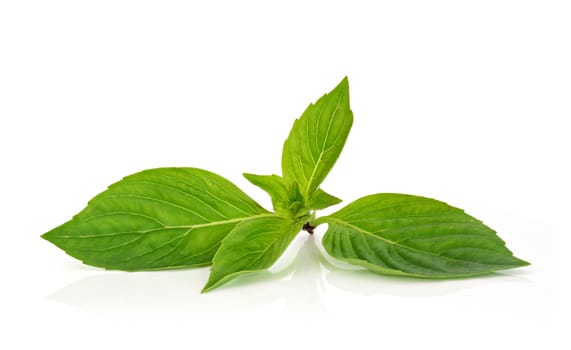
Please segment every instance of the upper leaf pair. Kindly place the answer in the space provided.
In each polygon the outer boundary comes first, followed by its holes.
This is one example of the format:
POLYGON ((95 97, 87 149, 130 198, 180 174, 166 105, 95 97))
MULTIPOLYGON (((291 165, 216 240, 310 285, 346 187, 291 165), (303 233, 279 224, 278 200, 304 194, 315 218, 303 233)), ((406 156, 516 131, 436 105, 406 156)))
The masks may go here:
POLYGON ((526 265, 525 261, 515 258, 495 232, 459 209, 429 198, 399 194, 377 194, 362 198, 331 215, 316 219, 314 211, 338 204, 341 200, 323 191, 320 186, 340 155, 352 125, 353 117, 349 104, 349 85, 346 77, 334 90, 309 106, 295 123, 283 147, 282 176, 243 174, 250 182, 266 191, 272 198, 274 213, 267 211, 226 179, 207 171, 194 168, 164 168, 148 170, 124 178, 91 200, 85 209, 68 222, 42 236, 86 264, 108 268, 132 271, 212 265, 210 278, 203 291, 209 291, 242 274, 266 269, 272 266, 302 228, 327 223, 329 227, 323 238, 324 247, 333 257, 363 266, 377 273, 433 278, 462 277, 526 265))
POLYGON ((308 217, 311 210, 323 209, 341 202, 341 200, 323 191, 319 187, 337 160, 344 146, 353 122, 353 114, 350 108, 348 79, 344 78, 338 86, 329 93, 325 95, 314 104, 310 104, 299 119, 296 119, 288 137, 284 144, 282 156, 282 168, 283 178, 277 175, 263 176, 248 174, 244 174, 249 181, 263 189, 271 196, 275 212, 286 213, 293 217, 308 217))

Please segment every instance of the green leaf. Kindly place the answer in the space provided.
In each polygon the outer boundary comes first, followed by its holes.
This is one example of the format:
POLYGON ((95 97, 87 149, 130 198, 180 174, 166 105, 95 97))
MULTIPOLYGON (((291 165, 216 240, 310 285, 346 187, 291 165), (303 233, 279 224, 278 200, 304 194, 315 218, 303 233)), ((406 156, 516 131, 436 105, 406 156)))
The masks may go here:
POLYGON ((276 215, 277 216, 261 217, 245 221, 237 225, 234 229, 223 241, 214 258, 209 279, 202 292, 208 292, 226 283, 239 275, 268 269, 274 264, 301 229, 301 225, 290 220, 276 215))
POLYGON ((257 175, 246 173, 242 175, 250 182, 263 190, 269 194, 272 200, 273 207, 275 211, 280 211, 288 208, 289 204, 288 192, 287 187, 281 176, 275 175, 257 175))
MULTIPOLYGON (((274 211, 285 217, 294 218, 299 217, 308 216, 309 210, 314 208, 307 206, 306 201, 300 192, 299 185, 295 182, 289 184, 281 177, 277 175, 256 175, 247 173, 243 173, 244 177, 252 183, 267 192, 271 198, 274 211)), ((322 194, 318 200, 324 200, 331 201, 337 198, 330 196, 326 199, 322 194)))
POLYGON ((308 210, 306 206, 306 201, 303 195, 301 194, 299 186, 297 182, 293 182, 288 184, 288 209, 291 213, 291 217, 295 217, 306 216, 308 215, 308 210))
POLYGON ((491 228, 462 211, 437 200, 416 196, 400 194, 376 194, 359 199, 332 215, 318 219, 317 224, 326 222, 329 228, 323 238, 323 244, 327 252, 334 257, 347 262, 363 266, 375 272, 386 274, 433 278, 463 277, 483 274, 495 271, 528 265, 528 263, 515 257, 491 228))
POLYGON ((314 193, 309 202, 309 208, 313 210, 320 210, 338 204, 342 202, 342 200, 336 197, 331 195, 320 189, 317 189, 314 193))
POLYGON ((352 125, 353 115, 349 105, 349 88, 348 79, 344 78, 338 86, 329 93, 320 98, 315 104, 310 104, 300 118, 296 120, 290 133, 284 144, 282 158, 282 170, 284 178, 287 182, 298 182, 303 198, 310 198, 325 178, 335 163, 342 150, 352 125))
POLYGON ((114 184, 91 200, 86 208, 70 221, 46 233, 43 237, 74 257, 87 264, 111 269, 136 270, 159 269, 206 265, 210 263, 222 240, 237 224, 249 219, 266 217, 271 215, 232 183, 220 176, 204 170, 193 168, 160 168, 145 171, 129 176, 114 184))

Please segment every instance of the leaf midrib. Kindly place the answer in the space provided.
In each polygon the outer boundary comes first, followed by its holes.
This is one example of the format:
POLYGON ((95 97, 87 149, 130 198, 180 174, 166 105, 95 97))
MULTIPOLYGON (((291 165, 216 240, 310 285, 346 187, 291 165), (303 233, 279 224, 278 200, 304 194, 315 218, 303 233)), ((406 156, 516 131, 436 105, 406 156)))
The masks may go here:
MULTIPOLYGON (((375 234, 359 227, 351 224, 345 221, 332 217, 328 217, 323 220, 325 222, 332 222, 355 230, 363 234, 380 240, 388 244, 401 247, 409 250, 417 252, 422 254, 426 254, 434 256, 441 256, 440 254, 436 254, 431 252, 420 250, 400 243, 375 234)), ((446 257, 453 260, 459 260, 454 258, 446 257)))
MULTIPOLYGON (((329 135, 332 123, 336 116, 342 101, 343 97, 344 96, 340 95, 335 107, 335 109, 329 121, 325 136, 320 151, 319 156, 314 166, 306 187, 304 195, 308 198, 310 194, 309 192, 313 180, 320 162, 322 161, 323 156, 327 151, 325 148, 329 135)), ((311 155, 311 148, 309 151, 311 155)))
MULTIPOLYGON (((268 213, 266 214, 261 214, 250 216, 231 219, 200 224, 192 225, 162 225, 159 227, 141 231, 132 231, 116 232, 104 234, 82 235, 62 235, 57 238, 87 238, 106 237, 120 235, 124 234, 137 233, 144 234, 150 232, 167 229, 194 229, 212 226, 222 225, 231 223, 235 223, 263 217, 278 217, 280 216, 272 213, 268 213)), ((92 218, 88 217, 81 220, 88 220, 92 218)), ((190 230, 184 234, 183 235, 189 234, 190 230)), ((105 214, 111 215, 113 212, 105 214)), ((121 211, 116 213, 122 213, 121 211)))
MULTIPOLYGON (((383 241, 388 244, 392 244, 392 245, 401 247, 421 254, 425 254, 438 257, 443 256, 441 255, 426 251, 421 250, 398 243, 388 239, 381 236, 378 236, 370 232, 351 224, 339 219, 332 217, 324 217, 322 222, 329 222, 338 224, 355 230, 365 235, 379 239, 383 241)), ((465 261, 463 260, 446 256, 446 258, 455 261, 465 261)), ((481 262, 472 262, 482 265, 493 265, 481 262)))
MULTIPOLYGON (((381 236, 378 236, 357 226, 351 224, 345 221, 332 217, 327 217, 322 220, 329 223, 329 222, 334 223, 351 228, 366 235, 379 239, 389 244, 402 246, 396 242, 388 239, 381 236)), ((403 246, 403 247, 409 248, 405 246, 403 246)))

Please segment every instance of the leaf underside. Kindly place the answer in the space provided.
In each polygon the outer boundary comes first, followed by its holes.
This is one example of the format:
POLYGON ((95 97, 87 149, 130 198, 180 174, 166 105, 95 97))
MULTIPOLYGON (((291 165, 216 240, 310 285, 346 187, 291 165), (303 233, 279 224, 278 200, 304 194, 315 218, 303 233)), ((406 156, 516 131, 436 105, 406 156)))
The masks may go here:
POLYGON ((41 236, 86 264, 107 268, 132 271, 175 268, 209 265, 223 238, 239 223, 250 218, 271 215, 264 209, 229 181, 216 174, 196 168, 161 168, 148 170, 129 176, 114 184, 91 200, 86 208, 69 221, 41 236))
POLYGON ((528 263, 515 257, 493 230, 461 210, 436 200, 418 196, 399 194, 375 194, 360 199, 331 215, 319 220, 328 224, 328 229, 323 238, 323 246, 331 256, 350 263, 363 266, 377 273, 430 278, 446 278, 471 276, 528 265, 528 263))

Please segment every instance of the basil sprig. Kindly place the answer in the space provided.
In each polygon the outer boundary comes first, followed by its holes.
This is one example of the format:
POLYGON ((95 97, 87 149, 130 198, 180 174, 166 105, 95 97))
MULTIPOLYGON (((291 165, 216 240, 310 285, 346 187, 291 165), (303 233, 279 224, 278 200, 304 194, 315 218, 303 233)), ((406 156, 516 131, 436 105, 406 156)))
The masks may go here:
POLYGON ((300 231, 311 232, 324 222, 329 226, 323 238, 324 249, 334 258, 365 267, 375 273, 426 278, 470 277, 529 264, 515 257, 493 230, 461 210, 438 200, 413 195, 381 193, 363 197, 328 216, 317 218, 316 211, 341 203, 340 199, 324 191, 320 186, 340 155, 353 123, 353 114, 350 108, 348 79, 344 78, 338 86, 309 106, 295 122, 283 146, 282 163, 282 176, 245 174, 245 178, 268 193, 272 200, 273 212, 266 210, 228 180, 211 172, 195 168, 162 168, 147 170, 126 177, 92 199, 84 210, 65 223, 41 236, 72 256, 90 265, 111 269, 130 271, 167 269, 212 265, 210 277, 202 292, 213 290, 242 274, 265 270, 273 265, 300 231))

